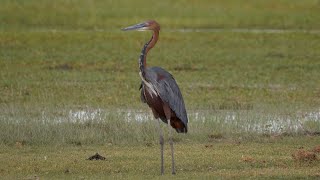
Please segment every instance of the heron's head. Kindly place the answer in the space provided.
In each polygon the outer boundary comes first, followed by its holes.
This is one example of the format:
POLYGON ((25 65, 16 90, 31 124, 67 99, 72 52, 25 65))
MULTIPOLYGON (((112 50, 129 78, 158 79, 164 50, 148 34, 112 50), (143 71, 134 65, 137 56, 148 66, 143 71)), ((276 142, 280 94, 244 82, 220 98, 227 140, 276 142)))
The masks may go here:
POLYGON ((128 31, 132 30, 145 31, 147 30, 158 31, 160 30, 160 25, 154 20, 148 20, 148 21, 134 25, 124 28, 121 29, 124 31, 128 31))

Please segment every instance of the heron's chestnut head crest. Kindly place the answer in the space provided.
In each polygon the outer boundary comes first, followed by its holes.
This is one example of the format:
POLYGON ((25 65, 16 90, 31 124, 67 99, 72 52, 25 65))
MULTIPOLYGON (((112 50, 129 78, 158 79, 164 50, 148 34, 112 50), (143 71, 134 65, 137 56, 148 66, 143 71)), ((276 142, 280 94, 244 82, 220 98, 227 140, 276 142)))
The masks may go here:
POLYGON ((159 31, 160 29, 160 25, 154 20, 148 20, 148 21, 141 23, 131 26, 124 28, 121 29, 124 31, 135 30, 142 31, 151 30, 155 31, 159 31))

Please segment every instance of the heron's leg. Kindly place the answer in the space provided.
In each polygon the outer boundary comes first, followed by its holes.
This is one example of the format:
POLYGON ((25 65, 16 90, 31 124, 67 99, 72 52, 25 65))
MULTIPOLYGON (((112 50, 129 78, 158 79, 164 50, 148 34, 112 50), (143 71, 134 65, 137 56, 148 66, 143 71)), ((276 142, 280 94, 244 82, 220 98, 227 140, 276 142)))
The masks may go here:
POLYGON ((162 131, 160 124, 160 120, 158 118, 157 122, 158 121, 157 125, 160 137, 159 142, 160 142, 161 158, 161 175, 164 175, 164 139, 162 131))
POLYGON ((170 119, 168 120, 169 134, 169 139, 170 137, 169 141, 171 148, 172 163, 172 174, 176 174, 175 169, 174 153, 173 141, 172 132, 172 128, 170 126, 170 119))
POLYGON ((174 152, 173 143, 172 130, 170 121, 171 117, 172 111, 170 108, 170 106, 166 103, 163 104, 163 109, 166 117, 169 130, 169 141, 171 148, 172 164, 172 174, 175 174, 176 173, 175 170, 174 152))

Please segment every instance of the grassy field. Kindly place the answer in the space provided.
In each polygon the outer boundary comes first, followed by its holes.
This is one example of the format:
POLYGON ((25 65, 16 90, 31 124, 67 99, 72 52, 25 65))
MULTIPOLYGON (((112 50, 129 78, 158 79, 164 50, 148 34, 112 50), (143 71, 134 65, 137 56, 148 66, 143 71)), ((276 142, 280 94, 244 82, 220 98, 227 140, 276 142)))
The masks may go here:
POLYGON ((162 24, 164 28, 182 28, 187 27, 210 28, 214 28, 218 27, 223 28, 268 28, 319 29, 320 25, 319 8, 320 4, 318 0, 284 0, 278 1, 274 0, 266 1, 246 0, 248 1, 234 0, 229 1, 217 0, 213 1, 209 0, 203 0, 199 1, 191 0, 179 0, 174 2, 167 0, 162 1, 152 0, 139 0, 133 1, 123 0, 119 1, 109 0, 104 1, 98 0, 93 1, 89 0, 70 0, 66 1, 62 0, 57 0, 53 2, 48 0, 44 0, 40 2, 35 0, 24 1, 16 0, 3 0, 0 8, 1 16, 0 27, 3 29, 54 29, 101 29, 119 28, 124 25, 141 21, 143 19, 156 19, 162 24))
POLYGON ((275 137, 271 139, 267 137, 259 142, 250 142, 229 140, 213 139, 209 140, 205 143, 185 142, 176 144, 177 175, 173 177, 170 173, 170 157, 168 145, 165 154, 165 176, 160 178, 160 158, 158 145, 146 144, 141 144, 137 146, 114 146, 111 144, 103 146, 54 146, 50 147, 46 146, 25 146, 18 144, 13 147, 5 147, 1 146, 0 152, 2 161, 7 163, 1 163, 0 168, 1 177, 8 179, 16 178, 21 179, 35 179, 35 176, 41 179, 114 179, 186 179, 213 178, 234 179, 254 179, 258 178, 263 179, 316 179, 320 177, 319 170, 320 162, 313 160, 293 160, 292 155, 296 153, 298 149, 313 150, 319 143, 318 137, 275 137), (97 152, 106 158, 106 160, 94 161, 85 160, 90 156, 97 152))
MULTIPOLYGON (((294 159, 291 154, 301 149, 310 150, 320 144, 319 134, 320 126, 320 0, 315 0, 221 1, 128 1, 69 0, 39 1, 2 0, 0 8, 0 161, 0 176, 7 178, 31 178, 36 175, 42 178, 86 178, 158 178, 159 163, 158 134, 148 107, 140 102, 138 67, 137 60, 143 45, 152 35, 148 32, 121 32, 120 28, 149 19, 156 19, 162 25, 159 42, 148 56, 148 65, 163 67, 173 74, 183 93, 190 121, 188 135, 173 134, 177 146, 178 179, 203 177, 230 178, 319 178, 319 160, 294 159), (106 161, 86 161, 87 157, 97 152, 107 157, 106 161), (183 33, 182 29, 191 30, 183 33), (267 30, 263 31, 245 31, 252 30, 267 30)), ((170 172, 168 155, 166 172, 170 172)))

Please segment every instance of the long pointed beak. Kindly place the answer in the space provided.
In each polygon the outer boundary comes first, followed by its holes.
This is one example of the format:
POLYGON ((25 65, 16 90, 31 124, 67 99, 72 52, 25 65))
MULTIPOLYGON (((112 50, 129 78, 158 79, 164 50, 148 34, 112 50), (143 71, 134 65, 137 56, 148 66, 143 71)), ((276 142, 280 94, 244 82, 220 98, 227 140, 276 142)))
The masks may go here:
POLYGON ((124 28, 120 29, 124 31, 137 30, 141 30, 139 31, 147 30, 147 24, 145 23, 140 23, 138 24, 124 28))

